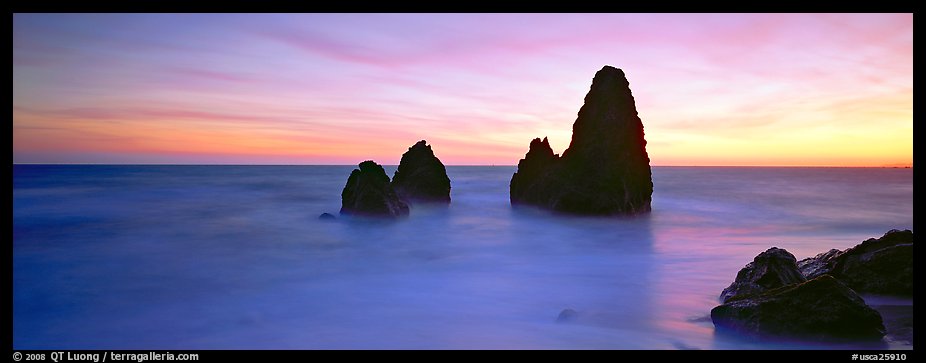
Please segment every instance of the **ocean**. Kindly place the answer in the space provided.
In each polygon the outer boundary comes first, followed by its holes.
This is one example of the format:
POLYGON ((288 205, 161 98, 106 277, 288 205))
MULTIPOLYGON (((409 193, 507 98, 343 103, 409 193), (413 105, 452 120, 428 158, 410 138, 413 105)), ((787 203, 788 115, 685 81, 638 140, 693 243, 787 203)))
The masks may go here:
MULTIPOLYGON (((913 348, 910 340, 888 335, 883 345, 821 343, 747 338, 716 333, 708 315, 722 290, 732 282, 738 270, 770 246, 785 248, 800 260, 834 248, 845 249, 889 230, 913 228, 913 169, 872 168, 654 167, 652 214, 634 217, 570 217, 528 208, 511 208, 507 190, 514 167, 448 166, 453 201, 449 207, 413 205, 409 217, 393 221, 317 219, 324 212, 338 215, 341 191, 353 166, 13 165, 13 349, 548 349, 798 349, 913 348), (574 310, 574 318, 556 321, 564 309, 574 310)), ((865 300, 888 317, 912 315, 912 299, 864 295, 865 300)), ((385 166, 392 177, 396 166, 385 166)))

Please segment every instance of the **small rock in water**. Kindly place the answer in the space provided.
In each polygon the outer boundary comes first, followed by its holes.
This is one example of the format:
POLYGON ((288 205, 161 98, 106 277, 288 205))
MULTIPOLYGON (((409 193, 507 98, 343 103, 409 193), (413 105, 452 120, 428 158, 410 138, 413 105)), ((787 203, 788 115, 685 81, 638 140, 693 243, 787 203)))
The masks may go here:
POLYGON ((329 213, 321 213, 323 214, 319 215, 318 219, 323 220, 335 220, 336 218, 335 216, 329 213))
POLYGON ((578 314, 575 310, 567 308, 561 311, 556 320, 558 322, 567 322, 574 321, 576 318, 578 314))

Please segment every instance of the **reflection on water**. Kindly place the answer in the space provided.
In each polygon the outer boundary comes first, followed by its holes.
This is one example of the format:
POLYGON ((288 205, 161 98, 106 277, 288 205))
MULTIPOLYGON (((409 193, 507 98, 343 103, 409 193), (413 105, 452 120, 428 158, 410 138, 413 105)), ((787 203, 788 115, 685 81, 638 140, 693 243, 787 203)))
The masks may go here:
MULTIPOLYGON (((395 222, 352 220, 322 221, 317 215, 339 210, 341 189, 352 166, 51 166, 15 165, 14 170, 14 345, 16 349, 343 348, 609 348, 676 349, 834 348, 841 346, 783 342, 754 342, 716 335, 707 314, 741 266, 772 245, 786 248, 800 259, 833 248, 846 248, 893 228, 912 228, 912 171, 900 169, 730 168, 653 168, 655 190, 652 215, 634 218, 575 218, 509 206, 507 188, 513 167, 449 167, 453 202, 449 207, 416 206, 409 217, 395 222), (576 317, 564 323, 555 320, 563 309, 574 309, 576 317)), ((893 348, 910 347, 902 342, 889 342, 893 348)))

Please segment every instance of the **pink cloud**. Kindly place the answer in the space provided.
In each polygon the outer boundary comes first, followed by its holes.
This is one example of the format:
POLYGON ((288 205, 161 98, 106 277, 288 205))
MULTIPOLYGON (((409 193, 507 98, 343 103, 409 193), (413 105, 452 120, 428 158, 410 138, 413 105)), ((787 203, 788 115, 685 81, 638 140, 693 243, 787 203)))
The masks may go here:
POLYGON ((215 81, 241 83, 248 83, 256 81, 253 77, 243 75, 239 72, 227 72, 212 70, 189 68, 182 68, 178 67, 170 70, 170 72, 181 77, 187 77, 205 80, 208 81, 215 81))
MULTIPOLYGON (((696 139, 685 140, 686 148, 670 148, 683 135, 761 140, 843 123, 859 136, 867 132, 866 116, 843 120, 851 114, 890 118, 890 132, 902 133, 905 119, 912 110, 912 40, 912 14, 356 14, 246 15, 22 15, 14 18, 14 126, 17 151, 70 142, 60 135, 83 135, 90 128, 103 134, 143 130, 159 125, 181 134, 222 135, 229 150, 193 150, 204 155, 246 158, 249 153, 265 153, 261 145, 231 142, 251 133, 267 145, 305 145, 305 149, 328 150, 340 146, 345 152, 329 158, 396 158, 409 143, 423 138, 446 144, 447 159, 490 163, 517 162, 531 138, 548 134, 559 144, 567 143, 570 128, 594 72, 605 63, 626 69, 655 158, 696 158, 708 145, 696 139)), ((124 145, 144 145, 144 139, 124 145)))

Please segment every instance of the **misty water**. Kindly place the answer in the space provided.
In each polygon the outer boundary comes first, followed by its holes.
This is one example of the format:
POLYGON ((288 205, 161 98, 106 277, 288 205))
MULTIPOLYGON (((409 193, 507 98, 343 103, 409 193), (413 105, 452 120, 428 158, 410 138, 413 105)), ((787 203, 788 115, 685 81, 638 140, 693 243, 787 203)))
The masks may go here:
MULTIPOLYGON (((721 291, 754 256, 772 246, 784 247, 800 259, 834 248, 844 249, 893 229, 913 229, 913 178, 911 169, 654 167, 653 213, 639 217, 578 218, 509 206, 507 187, 515 167, 448 167, 453 201, 449 207, 413 206, 410 217, 395 221, 319 220, 321 212, 338 213, 340 194, 352 166, 72 166, 13 165, 13 344, 16 349, 297 349, 326 348, 611 348, 616 349, 911 348, 910 342, 891 336, 875 345, 758 340, 716 333, 708 315, 721 291), (576 311, 575 319, 556 322, 564 308, 576 311)), ((865 295, 866 300, 888 316, 911 314, 912 300, 865 295)), ((390 177, 396 167, 385 167, 390 177)))

